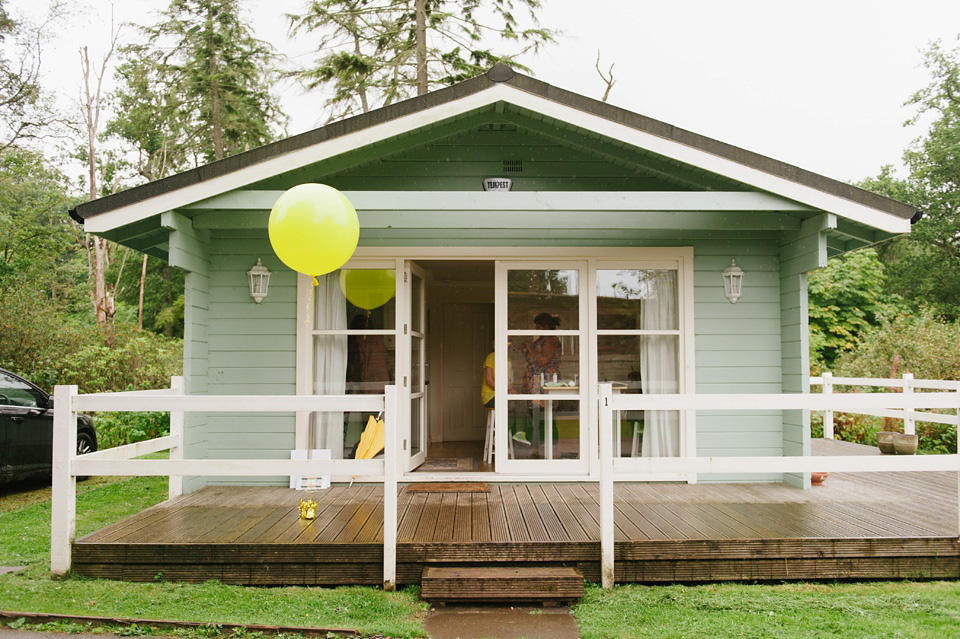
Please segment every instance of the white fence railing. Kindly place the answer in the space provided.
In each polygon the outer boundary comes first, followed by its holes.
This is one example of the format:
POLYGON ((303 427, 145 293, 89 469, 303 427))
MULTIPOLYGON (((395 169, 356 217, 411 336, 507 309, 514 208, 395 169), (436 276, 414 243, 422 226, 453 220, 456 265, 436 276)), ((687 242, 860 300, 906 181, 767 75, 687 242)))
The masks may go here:
POLYGON ((384 395, 284 396, 244 396, 184 395, 182 378, 173 378, 170 389, 135 392, 79 395, 76 386, 56 386, 54 396, 54 440, 51 533, 51 571, 54 577, 68 575, 72 564, 71 552, 76 530, 76 477, 90 475, 169 476, 169 497, 181 494, 183 476, 212 476, 345 475, 368 481, 384 482, 384 589, 395 588, 396 573, 398 433, 396 386, 386 386, 384 395), (367 460, 214 459, 183 459, 183 415, 187 412, 301 412, 383 412, 385 424, 385 453, 383 459, 367 460), (77 435, 77 413, 81 411, 167 411, 171 417, 170 435, 78 456, 74 445, 77 435), (139 456, 164 450, 170 450, 169 459, 133 459, 139 456))
MULTIPOLYGON (((903 420, 904 434, 915 434, 917 421, 957 426, 960 419, 960 409, 952 415, 927 412, 919 410, 925 403, 930 409, 926 393, 917 393, 917 391, 951 391, 958 396, 955 405, 948 408, 960 407, 960 381, 950 380, 918 380, 910 373, 904 373, 901 378, 869 378, 835 377, 829 372, 825 372, 821 377, 810 377, 810 386, 820 386, 824 395, 834 394, 837 386, 899 389, 904 398, 901 408, 894 409, 881 407, 859 410, 843 410, 842 412, 852 413, 903 420), (923 398, 915 401, 911 398, 918 394, 923 394, 923 398)), ((834 410, 824 410, 823 425, 824 439, 834 439, 834 410)))
MULTIPOLYGON (((66 575, 71 569, 71 547, 75 536, 76 476, 94 475, 169 476, 169 496, 180 495, 182 476, 230 476, 325 475, 354 476, 384 484, 384 589, 394 589, 396 581, 398 446, 398 392, 396 386, 387 386, 384 395, 293 396, 242 396, 184 395, 182 378, 174 378, 170 390, 79 395, 76 386, 57 386, 55 392, 53 492, 51 542, 51 571, 54 576, 66 575), (192 412, 302 412, 383 412, 385 421, 385 452, 383 460, 183 459, 183 413, 192 412), (79 456, 75 447, 78 411, 170 411, 172 432, 168 436, 79 456), (169 448, 169 459, 142 460, 132 458, 169 448)), ((599 385, 599 463, 602 582, 605 588, 614 585, 614 481, 635 481, 644 477, 725 473, 805 473, 809 472, 960 471, 960 455, 880 456, 647 457, 616 458, 614 454, 614 415, 621 411, 709 411, 798 410, 858 412, 883 415, 889 412, 912 419, 955 418, 918 411, 922 409, 960 409, 960 392, 944 393, 738 394, 647 395, 613 393, 612 383, 599 385)), ((834 379, 836 383, 862 385, 865 380, 834 379)), ((926 385, 924 389, 955 390, 952 386, 926 385)), ((894 388, 901 380, 881 380, 894 388)), ((958 495, 960 499, 960 476, 958 472, 958 495)))
MULTIPOLYGON (((873 413, 879 410, 960 409, 960 393, 926 393, 910 396, 900 393, 826 394, 665 394, 651 395, 614 393, 612 384, 600 384, 599 400, 601 571, 602 586, 612 587, 614 580, 614 481, 631 481, 642 475, 736 473, 807 473, 816 471, 839 472, 960 471, 960 455, 846 456, 678 457, 615 458, 614 453, 614 415, 621 411, 690 411, 817 410, 873 413)), ((958 533, 960 533, 960 472, 958 472, 958 533)))

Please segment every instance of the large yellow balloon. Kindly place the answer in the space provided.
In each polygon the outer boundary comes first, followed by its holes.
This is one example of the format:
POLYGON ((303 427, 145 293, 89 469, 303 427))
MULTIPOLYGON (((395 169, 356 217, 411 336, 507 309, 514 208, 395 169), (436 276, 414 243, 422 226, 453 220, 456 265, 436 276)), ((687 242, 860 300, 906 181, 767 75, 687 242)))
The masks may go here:
POLYGON ((341 271, 340 280, 341 289, 347 300, 356 307, 369 310, 377 308, 388 302, 395 295, 396 279, 395 271, 391 269, 345 269, 341 271))
POLYGON ((296 186, 283 193, 272 208, 268 222, 268 234, 273 249, 282 262, 294 270, 314 277, 331 272, 341 267, 352 255, 356 248, 359 237, 359 221, 354 207, 344 195, 334 188, 325 185, 308 183, 296 186))

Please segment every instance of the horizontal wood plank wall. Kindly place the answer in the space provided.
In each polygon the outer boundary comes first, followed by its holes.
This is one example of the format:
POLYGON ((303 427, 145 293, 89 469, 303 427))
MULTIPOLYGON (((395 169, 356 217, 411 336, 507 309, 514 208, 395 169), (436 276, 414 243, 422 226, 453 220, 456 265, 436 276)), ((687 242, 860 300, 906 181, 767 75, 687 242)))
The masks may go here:
MULTIPOLYGON (((462 191, 481 190, 481 179, 489 177, 514 178, 514 191, 554 190, 633 191, 660 190, 686 190, 675 182, 664 179, 662 174, 604 152, 600 140, 590 140, 592 148, 585 148, 588 139, 571 131, 563 138, 542 135, 521 126, 511 130, 483 130, 476 125, 469 130, 458 132, 408 148, 376 158, 384 149, 371 150, 374 160, 368 157, 361 164, 323 175, 323 182, 342 190, 451 190, 462 191)), ((628 158, 632 153, 618 149, 618 153, 628 158)), ((287 188, 281 178, 276 180, 282 188, 287 188)), ((633 152, 639 161, 644 154, 633 152)))
MULTIPOLYGON (((191 220, 175 212, 169 212, 162 215, 161 225, 169 231, 169 265, 185 270, 184 311, 184 367, 185 391, 189 394, 207 394, 209 387, 208 366, 209 348, 210 268, 210 231, 194 229, 191 220)), ((208 454, 207 416, 199 413, 186 413, 184 417, 184 458, 207 458, 208 454)), ((189 492, 203 487, 207 483, 203 477, 184 477, 183 490, 189 492)))
MULTIPOLYGON (((264 230, 238 233, 213 232, 210 250, 210 319, 209 390, 215 394, 295 395, 296 341, 296 275, 278 260, 264 230), (267 297, 258 305, 250 296, 247 272, 259 259, 272 272, 267 297)), ((294 447, 294 417, 292 413, 221 413, 208 415, 208 458, 287 458, 294 447)), ((287 485, 288 477, 270 477, 210 479, 212 484, 262 484, 287 485)))
MULTIPOLYGON (((779 393, 781 385, 779 262, 776 243, 766 240, 747 239, 743 240, 699 240, 694 243, 696 393, 779 393), (721 274, 732 259, 744 270, 743 295, 734 305, 724 295, 721 274)), ((699 411, 697 417, 697 456, 775 456, 781 454, 783 437, 780 411, 752 411, 738 414, 724 411, 699 411)), ((700 475, 699 481, 780 481, 780 474, 700 475)))

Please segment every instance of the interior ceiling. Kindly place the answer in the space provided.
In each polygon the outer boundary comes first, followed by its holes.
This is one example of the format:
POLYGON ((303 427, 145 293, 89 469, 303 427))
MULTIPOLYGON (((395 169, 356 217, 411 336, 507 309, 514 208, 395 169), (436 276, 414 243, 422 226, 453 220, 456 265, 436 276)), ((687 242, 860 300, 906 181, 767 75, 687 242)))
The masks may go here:
POLYGON ((495 273, 494 260, 417 260, 417 264, 428 272, 429 276, 436 282, 473 282, 480 281, 493 282, 495 273))

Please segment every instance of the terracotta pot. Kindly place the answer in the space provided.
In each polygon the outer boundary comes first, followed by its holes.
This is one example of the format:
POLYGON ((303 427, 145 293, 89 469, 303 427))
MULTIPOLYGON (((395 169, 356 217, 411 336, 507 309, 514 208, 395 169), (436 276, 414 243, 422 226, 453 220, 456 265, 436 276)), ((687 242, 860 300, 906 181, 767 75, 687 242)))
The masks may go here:
POLYGON ((894 437, 894 445, 897 455, 912 455, 916 453, 918 446, 918 436, 896 433, 894 437))
POLYGON ((824 480, 828 477, 828 473, 821 471, 811 472, 811 484, 814 486, 819 486, 823 484, 824 480))
POLYGON ((896 452, 894 445, 894 436, 900 434, 892 431, 891 431, 881 431, 876 433, 877 444, 879 449, 882 454, 895 454, 896 452))

